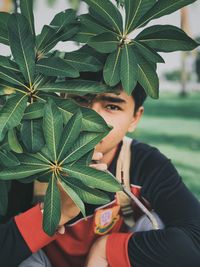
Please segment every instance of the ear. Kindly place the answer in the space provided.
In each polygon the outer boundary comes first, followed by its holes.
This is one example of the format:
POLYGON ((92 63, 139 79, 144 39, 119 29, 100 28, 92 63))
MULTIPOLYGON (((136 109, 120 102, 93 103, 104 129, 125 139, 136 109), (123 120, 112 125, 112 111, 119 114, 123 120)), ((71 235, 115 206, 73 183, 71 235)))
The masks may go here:
POLYGON ((128 132, 133 132, 137 126, 142 116, 144 111, 144 107, 143 106, 139 107, 139 108, 132 118, 132 119, 131 123, 128 129, 128 132))

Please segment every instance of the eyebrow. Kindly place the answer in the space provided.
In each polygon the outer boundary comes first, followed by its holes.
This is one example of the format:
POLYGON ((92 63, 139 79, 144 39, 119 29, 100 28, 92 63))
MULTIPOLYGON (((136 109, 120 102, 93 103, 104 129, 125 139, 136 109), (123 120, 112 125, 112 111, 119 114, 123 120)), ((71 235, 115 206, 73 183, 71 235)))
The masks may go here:
POLYGON ((122 104, 127 102, 123 99, 116 97, 109 96, 103 95, 102 96, 98 96, 97 95, 96 100, 100 101, 98 100, 103 101, 105 101, 115 103, 122 103, 122 104))

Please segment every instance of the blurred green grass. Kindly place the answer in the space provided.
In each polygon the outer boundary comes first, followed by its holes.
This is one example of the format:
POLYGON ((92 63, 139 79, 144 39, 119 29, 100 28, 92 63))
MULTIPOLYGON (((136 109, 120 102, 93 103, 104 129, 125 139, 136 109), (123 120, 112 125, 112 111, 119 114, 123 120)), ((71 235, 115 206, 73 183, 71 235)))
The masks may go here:
POLYGON ((136 131, 130 136, 141 141, 157 147, 161 152, 171 159, 185 183, 194 194, 200 199, 200 93, 196 92, 192 92, 185 98, 180 98, 177 94, 167 93, 163 93, 158 101, 156 100, 148 99, 145 104, 145 112, 141 121, 136 131))

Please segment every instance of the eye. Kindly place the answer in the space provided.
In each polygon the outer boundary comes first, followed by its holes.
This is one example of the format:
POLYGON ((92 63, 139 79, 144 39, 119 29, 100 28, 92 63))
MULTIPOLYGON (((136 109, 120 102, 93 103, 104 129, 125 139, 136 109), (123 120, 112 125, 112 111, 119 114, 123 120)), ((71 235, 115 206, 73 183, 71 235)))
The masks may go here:
POLYGON ((121 110, 121 108, 120 107, 116 105, 110 104, 111 105, 106 105, 106 109, 108 110, 115 111, 121 110))

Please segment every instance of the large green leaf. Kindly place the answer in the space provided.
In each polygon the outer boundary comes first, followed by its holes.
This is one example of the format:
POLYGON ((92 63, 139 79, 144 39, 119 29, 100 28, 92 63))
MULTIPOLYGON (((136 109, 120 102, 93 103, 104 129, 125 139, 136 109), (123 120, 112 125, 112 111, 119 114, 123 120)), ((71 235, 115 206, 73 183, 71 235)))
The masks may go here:
POLYGON ((91 37, 93 37, 104 32, 106 32, 109 30, 104 26, 100 25, 93 17, 88 14, 84 14, 79 17, 80 23, 80 28, 78 32, 73 38, 73 40, 83 43, 87 43, 91 37))
POLYGON ((164 60, 163 59, 155 50, 148 46, 144 43, 140 41, 133 40, 132 45, 133 43, 133 50, 135 45, 136 50, 135 52, 136 54, 138 49, 139 51, 139 53, 143 55, 143 57, 150 61, 154 63, 164 63, 164 60))
POLYGON ((137 82, 137 62, 135 54, 131 46, 129 45, 124 45, 124 46, 122 49, 121 61, 120 72, 120 76, 123 89, 130 95, 135 87, 137 82))
MULTIPOLYGON (((83 113, 82 126, 82 130, 85 131, 102 132, 107 131, 107 133, 110 129, 103 119, 99 114, 92 110, 93 109, 81 107, 82 115, 83 113)), ((75 102, 69 99, 60 99, 60 98, 55 100, 56 103, 63 115, 64 120, 64 124, 65 123, 69 120, 79 107, 75 102)))
POLYGON ((25 87, 24 82, 17 74, 9 69, 2 66, 0 66, 0 78, 10 83, 10 84, 17 85, 23 87, 25 87))
POLYGON ((44 204, 43 221, 43 228, 46 233, 50 236, 51 236, 56 233, 56 229, 59 223, 61 215, 61 202, 59 189, 58 189, 56 177, 53 174, 49 182, 48 186, 44 200, 44 204))
POLYGON ((26 17, 29 23, 32 34, 35 35, 34 21, 33 8, 33 0, 20 0, 20 4, 21 14, 26 17))
POLYGON ((1 181, 0 179, 0 215, 5 215, 7 211, 8 201, 8 188, 6 183, 8 182, 4 181, 1 181))
POLYGON ((56 57, 52 57, 50 58, 46 58, 42 59, 37 63, 36 68, 36 69, 38 72, 48 76, 55 76, 66 77, 70 77, 74 78, 79 77, 79 73, 76 68, 75 69, 72 65, 68 64, 66 60, 56 57))
POLYGON ((117 35, 113 33, 107 32, 103 33, 102 33, 89 39, 88 45, 95 49, 97 51, 101 53, 110 53, 115 51, 119 45, 120 41, 117 35))
POLYGON ((17 72, 17 75, 19 71, 20 73, 18 65, 13 61, 9 59, 11 58, 4 56, 0 56, 0 66, 1 66, 13 72, 17 72))
POLYGON ((104 67, 103 72, 104 79, 107 84, 111 86, 114 86, 120 82, 120 72, 121 54, 121 48, 118 48, 117 51, 114 52, 109 55, 107 59, 104 67))
POLYGON ((8 21, 8 25, 9 39, 11 50, 14 58, 18 65, 26 80, 29 84, 29 86, 32 86, 34 77, 35 67, 35 43, 34 36, 33 36, 28 22, 26 18, 23 16, 19 14, 12 14, 9 19, 8 21))
POLYGON ((0 117, 0 141, 3 140, 4 137, 7 131, 8 130, 13 128, 19 124, 23 116, 24 111, 26 107, 28 98, 26 95, 20 94, 16 94, 16 95, 8 99, 8 100, 5 105, 1 110, 0 117))
POLYGON ((52 36, 55 36, 56 34, 56 29, 59 28, 51 25, 44 25, 44 27, 42 29, 41 33, 37 36, 36 41, 37 52, 39 56, 44 53, 45 49, 46 46, 51 42, 52 38, 52 36))
POLYGON ((37 37, 37 50, 39 55, 44 54, 51 50, 59 41, 65 41, 69 39, 75 35, 78 31, 78 27, 76 23, 76 20, 75 11, 71 9, 65 11, 57 14, 52 21, 50 25, 45 25, 42 30, 41 34, 37 37))
POLYGON ((159 96, 159 82, 155 67, 152 64, 139 54, 136 54, 137 58, 138 66, 138 81, 145 90, 147 94, 148 95, 153 98, 158 98, 159 96))
POLYGON ((31 164, 30 165, 26 164, 28 165, 22 165, 16 166, 13 168, 11 168, 3 170, 0 171, 0 179, 3 180, 14 180, 23 179, 33 175, 37 174, 41 172, 47 171, 49 169, 49 165, 48 167, 40 166, 35 166, 31 164))
POLYGON ((155 0, 125 0, 124 3, 126 14, 125 30, 126 34, 131 32, 137 27, 138 23, 139 20, 144 16, 146 12, 154 6, 157 1, 155 0))
POLYGON ((101 15, 102 20, 104 21, 113 28, 113 30, 122 35, 123 29, 123 24, 122 17, 118 9, 114 6, 110 0, 84 0, 100 17, 101 15))
POLYGON ((65 53, 65 57, 64 60, 78 70, 78 71, 83 72, 89 71, 94 72, 101 70, 102 68, 103 67, 101 62, 93 56, 89 54, 82 52, 78 52, 74 51, 76 52, 65 53))
POLYGON ((46 161, 44 161, 44 159, 40 156, 42 155, 38 153, 36 154, 24 153, 22 154, 18 154, 17 157, 21 164, 25 166, 25 165, 37 167, 44 167, 50 170, 51 164, 50 166, 50 162, 46 161))
POLYGON ((26 109, 24 113, 23 119, 28 120, 33 119, 37 119, 43 117, 44 111, 44 103, 35 102, 31 104, 26 108, 26 109))
POLYGON ((42 120, 40 119, 35 119, 33 120, 26 120, 22 122, 21 131, 21 139, 27 151, 31 153, 35 153, 40 151, 43 147, 45 145, 44 136, 42 128, 42 120))
POLYGON ((163 0, 158 0, 155 5, 142 17, 138 23, 138 27, 141 27, 148 23, 151 20, 162 17, 162 16, 170 14, 178 10, 183 7, 192 3, 196 1, 197 0, 175 0, 177 1, 171 0, 167 0, 169 1, 163 0))
POLYGON ((4 150, 0 150, 0 162, 1 162, 3 166, 7 167, 11 167, 20 165, 20 163, 13 153, 12 153, 9 151, 4 150))
POLYGON ((122 188, 118 181, 112 175, 107 172, 104 172, 87 166, 75 165, 65 165, 62 167, 62 171, 68 173, 66 174, 77 179, 81 181, 86 185, 89 186, 110 192, 114 192, 122 190, 122 188))
POLYGON ((192 50, 196 48, 199 44, 188 36, 184 31, 174 26, 170 25, 156 25, 147 28, 140 33, 135 39, 140 41, 140 43, 141 43, 149 46, 157 51, 164 52, 171 52, 179 50, 187 51, 188 50, 192 50))
POLYGON ((8 36, 7 23, 10 16, 10 14, 5 12, 0 12, 0 43, 3 43, 5 45, 9 45, 9 40, 8 36))
POLYGON ((49 99, 48 103, 46 105, 44 110, 43 125, 43 129, 46 143, 50 153, 55 163, 57 160, 57 153, 58 147, 60 140, 63 128, 63 120, 62 115, 55 103, 51 100, 49 99))
POLYGON ((50 25, 56 26, 58 27, 57 32, 59 32, 65 29, 71 24, 76 23, 76 11, 72 9, 68 9, 66 10, 61 12, 55 15, 55 16, 51 22, 50 25))
POLYGON ((68 29, 67 29, 63 32, 60 33, 60 32, 57 33, 56 31, 55 36, 50 36, 52 37, 49 43, 43 48, 43 52, 44 54, 48 52, 60 41, 66 41, 73 37, 78 31, 79 29, 80 28, 76 25, 67 26, 70 28, 68 29))
MULTIPOLYGON (((74 190, 69 183, 61 182, 62 187, 64 190, 73 201, 75 204, 80 210, 84 217, 86 217, 85 207, 83 202, 80 197, 77 191, 74 190)), ((62 180, 64 180, 63 178, 62 180)))
POLYGON ((62 164, 66 164, 67 163, 72 162, 79 159, 88 152, 95 147, 105 135, 105 134, 94 133, 90 132, 84 132, 80 134, 80 135, 76 142, 75 142, 68 152, 67 156, 63 159, 62 164))
POLYGON ((63 159, 66 155, 67 152, 79 136, 81 130, 82 118, 82 114, 79 109, 71 118, 64 128, 60 142, 58 152, 58 161, 63 159))
POLYGON ((8 132, 8 141, 10 149, 16 153, 23 153, 23 149, 20 143, 19 142, 16 130, 14 127, 12 130, 11 128, 8 132))
POLYGON ((48 92, 69 93, 74 94, 83 95, 91 93, 93 94, 97 93, 101 93, 113 91, 111 90, 113 89, 99 82, 90 81, 84 80, 78 79, 80 80, 69 80, 65 82, 61 82, 53 83, 46 84, 38 88, 38 91, 48 92))
POLYGON ((108 203, 110 200, 108 196, 104 193, 101 191, 90 187, 86 185, 79 180, 75 179, 77 178, 69 177, 64 177, 63 175, 62 179, 65 183, 66 184, 72 188, 82 200, 86 203, 95 205, 104 204, 108 203))

